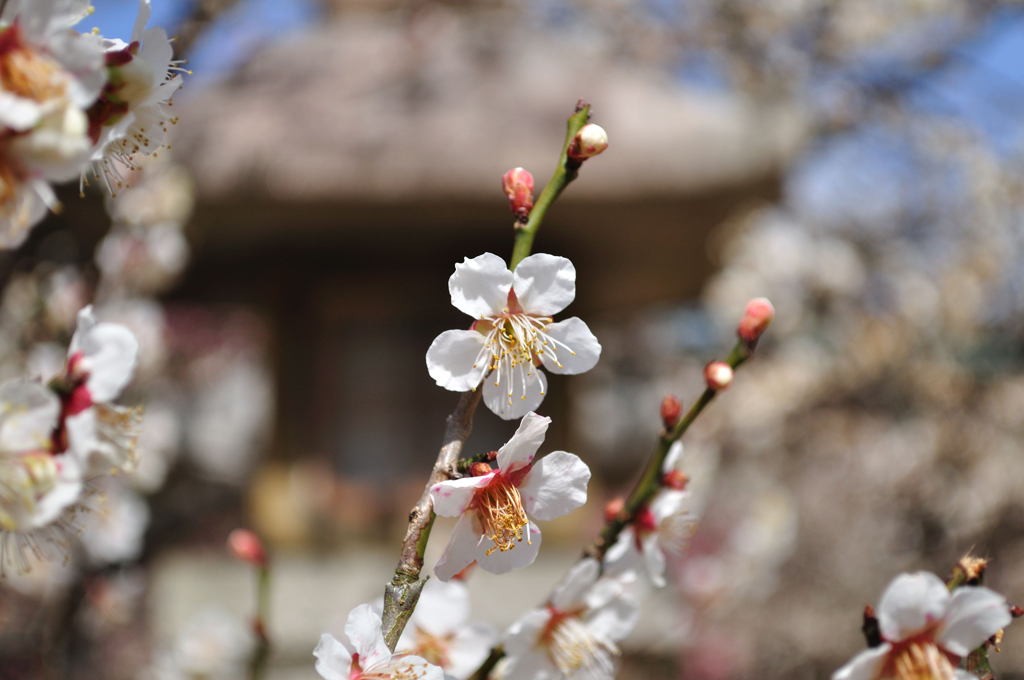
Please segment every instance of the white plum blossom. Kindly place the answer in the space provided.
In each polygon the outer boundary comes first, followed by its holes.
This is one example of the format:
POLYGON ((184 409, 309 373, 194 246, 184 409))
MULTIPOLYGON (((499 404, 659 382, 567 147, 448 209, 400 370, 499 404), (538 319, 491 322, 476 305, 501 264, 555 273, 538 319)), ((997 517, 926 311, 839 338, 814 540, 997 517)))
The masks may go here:
POLYGON ((610 680, 614 677, 615 659, 620 654, 616 643, 625 637, 635 625, 639 612, 637 597, 628 586, 628 580, 601 578, 599 566, 595 560, 588 558, 577 563, 556 588, 546 606, 529 612, 512 625, 504 640, 504 650, 508 660, 504 677, 510 680, 610 680))
POLYGON ((136 170, 138 166, 134 159, 137 154, 150 155, 164 146, 169 128, 178 121, 171 111, 170 100, 182 83, 179 62, 173 59, 173 50, 166 32, 160 27, 145 29, 151 13, 151 0, 140 0, 138 14, 129 43, 119 39, 104 39, 104 49, 109 72, 109 82, 96 106, 91 110, 91 121, 96 144, 92 157, 92 173, 101 179, 111 195, 124 185, 121 169, 136 170))
POLYGON ((460 579, 447 582, 430 579, 423 588, 417 605, 396 647, 397 652, 416 655, 442 668, 447 679, 462 680, 472 674, 486 658, 497 637, 494 630, 483 624, 469 623, 470 611, 469 591, 460 579))
POLYGON ((406 654, 392 654, 384 640, 381 629, 381 615, 369 604, 363 604, 350 611, 345 627, 346 642, 341 642, 328 633, 324 633, 313 653, 317 660, 314 668, 324 680, 444 680, 444 673, 440 667, 429 663, 423 657, 406 654))
POLYGON ((80 542, 87 558, 93 565, 103 565, 134 560, 142 551, 144 535, 149 522, 149 506, 138 494, 109 477, 104 477, 97 486, 96 500, 91 504, 90 512, 82 519, 80 542))
POLYGON ((440 482, 431 488, 431 499, 438 516, 459 517, 448 545, 434 570, 439 579, 448 580, 474 561, 490 573, 502 573, 531 564, 540 550, 541 530, 529 519, 551 520, 582 506, 586 501, 590 470, 577 455, 557 450, 535 462, 535 456, 545 436, 551 418, 528 412, 513 437, 496 453, 498 469, 465 478, 440 482))
POLYGON ((157 680, 194 680, 199 677, 208 680, 234 680, 245 676, 247 663, 251 656, 254 640, 251 630, 240 618, 221 609, 205 609, 188 620, 175 639, 173 647, 159 655, 153 667, 144 677, 151 677, 157 680))
POLYGON ((664 488, 658 491, 652 500, 638 511, 633 521, 621 531, 616 541, 609 549, 605 557, 606 565, 610 572, 619 573, 634 569, 644 570, 655 586, 661 587, 665 585, 666 556, 681 552, 696 529, 698 518, 692 507, 689 491, 664 488))
POLYGON ((535 254, 523 259, 513 273, 499 256, 487 253, 457 264, 449 282, 452 305, 476 320, 470 330, 448 330, 436 337, 426 354, 428 372, 438 385, 452 391, 474 391, 486 377, 483 387, 483 399, 490 410, 504 419, 516 419, 540 406, 546 391, 546 379, 539 366, 558 374, 578 374, 590 370, 600 358, 601 346, 584 322, 576 317, 553 323, 552 316, 567 307, 575 297, 575 268, 567 258, 545 254, 535 254))
POLYGON ((66 431, 66 442, 61 442, 87 463, 95 455, 101 456, 107 464, 123 469, 133 467, 135 461, 140 415, 140 410, 118 406, 112 403, 131 379, 138 357, 139 345, 134 335, 122 325, 96 322, 90 305, 79 311, 77 327, 69 348, 67 375, 68 383, 64 400, 64 424, 66 431))
POLYGON ((902 574, 893 580, 883 594, 876 612, 883 644, 864 651, 832 675, 833 680, 915 680, 925 678, 940 680, 970 680, 976 676, 957 668, 960 660, 1011 621, 1008 604, 1002 596, 984 587, 962 586, 950 593, 945 583, 935 575, 925 572, 902 574))

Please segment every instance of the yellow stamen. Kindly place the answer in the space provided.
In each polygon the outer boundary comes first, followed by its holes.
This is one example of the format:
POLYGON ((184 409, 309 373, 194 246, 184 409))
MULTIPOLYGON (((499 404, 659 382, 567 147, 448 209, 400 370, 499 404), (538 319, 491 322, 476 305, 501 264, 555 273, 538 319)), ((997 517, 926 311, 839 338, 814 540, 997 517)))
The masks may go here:
POLYGON ((522 541, 525 533, 527 542, 531 543, 528 528, 528 520, 518 488, 509 480, 499 473, 493 479, 488 486, 478 490, 474 502, 477 513, 483 527, 484 535, 495 544, 485 552, 488 556, 497 550, 505 552, 514 548, 516 544, 522 541))

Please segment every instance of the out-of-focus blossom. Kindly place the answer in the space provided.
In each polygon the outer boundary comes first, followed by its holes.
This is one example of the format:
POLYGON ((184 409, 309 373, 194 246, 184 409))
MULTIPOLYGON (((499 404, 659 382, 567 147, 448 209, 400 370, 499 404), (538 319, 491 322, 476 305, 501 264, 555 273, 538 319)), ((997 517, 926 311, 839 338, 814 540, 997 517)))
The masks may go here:
POLYGON ((683 550, 696 529, 697 519, 691 508, 688 492, 671 489, 661 489, 650 502, 639 510, 633 521, 623 529, 616 541, 608 550, 606 560, 610 572, 617 573, 626 570, 636 569, 645 571, 656 586, 663 586, 665 582, 666 555, 677 555, 683 550))
POLYGON ((429 580, 424 587, 416 607, 396 647, 397 652, 419 656, 442 668, 447 679, 464 680, 483 662, 496 639, 496 632, 489 626, 470 622, 470 606, 469 593, 464 583, 458 580, 447 581, 429 580))
POLYGON ((883 594, 876 611, 883 643, 862 652, 846 665, 833 674, 833 680, 881 680, 911 678, 933 678, 943 680, 970 680, 975 675, 956 668, 959 661, 1011 621, 1009 606, 1002 596, 986 588, 966 586, 955 589, 951 594, 943 581, 931 573, 920 572, 913 574, 903 574, 894 579, 883 594))
POLYGON ((90 562, 96 565, 114 564, 135 559, 142 550, 144 534, 149 522, 149 507, 139 495, 114 478, 105 478, 94 487, 89 509, 81 521, 80 543, 90 562))
POLYGON ((452 304, 461 311, 476 319, 470 330, 448 330, 439 335, 427 350, 426 361, 429 373, 439 386, 455 391, 475 390, 483 379, 483 399, 491 411, 507 420, 521 417, 539 406, 546 392, 546 381, 540 365, 555 373, 576 374, 590 370, 597 362, 602 348, 585 323, 576 317, 553 323, 552 316, 567 307, 575 297, 575 268, 567 258, 544 254, 534 254, 522 260, 512 273, 500 257, 486 253, 458 264, 448 283, 452 304))
POLYGON ((599 578, 599 564, 589 557, 577 563, 555 589, 546 606, 529 612, 512 625, 502 642, 508 659, 504 677, 510 680, 558 680, 564 678, 576 680, 610 680, 614 675, 619 649, 616 643, 629 634, 638 619, 639 607, 636 596, 622 579, 599 578))
POLYGON ((234 680, 245 675, 245 671, 254 643, 254 637, 246 624, 237 617, 220 610, 210 609, 200 613, 190 620, 179 634, 172 648, 162 653, 152 669, 152 676, 158 680, 193 680, 198 677, 207 680, 234 680))
POLYGON ((441 482, 433 486, 430 492, 435 512, 441 516, 459 518, 447 547, 434 569, 439 579, 448 580, 475 560, 484 569, 493 573, 501 573, 533 563, 540 551, 541 531, 530 519, 550 520, 574 510, 586 502, 590 470, 576 455, 558 450, 533 462, 551 419, 528 412, 513 437, 497 452, 498 469, 475 476, 441 482))
POLYGON ((390 678, 397 680, 444 680, 444 673, 442 669, 419 656, 404 654, 392 654, 384 640, 381 630, 381 617, 370 604, 363 604, 352 610, 345 625, 345 642, 339 641, 328 633, 324 633, 314 651, 316 672, 326 680, 370 680, 390 678))

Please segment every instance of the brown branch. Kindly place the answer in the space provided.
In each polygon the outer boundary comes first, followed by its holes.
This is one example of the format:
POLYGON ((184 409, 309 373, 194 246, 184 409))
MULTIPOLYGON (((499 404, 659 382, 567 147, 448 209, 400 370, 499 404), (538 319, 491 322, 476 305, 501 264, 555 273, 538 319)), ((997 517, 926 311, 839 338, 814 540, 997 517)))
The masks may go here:
POLYGON ((190 13, 185 17, 174 31, 174 49, 175 57, 180 59, 188 56, 198 39, 208 27, 214 23, 219 17, 237 4, 238 0, 195 0, 190 13))
POLYGON ((420 578, 424 560, 424 553, 435 516, 430 495, 431 488, 436 484, 452 477, 464 444, 472 430, 474 413, 480 401, 482 389, 461 393, 456 409, 448 416, 443 441, 431 474, 419 499, 409 514, 409 523, 403 540, 400 559, 390 582, 385 589, 385 599, 382 620, 382 631, 389 648, 393 651, 402 632, 416 605, 425 580, 420 578))

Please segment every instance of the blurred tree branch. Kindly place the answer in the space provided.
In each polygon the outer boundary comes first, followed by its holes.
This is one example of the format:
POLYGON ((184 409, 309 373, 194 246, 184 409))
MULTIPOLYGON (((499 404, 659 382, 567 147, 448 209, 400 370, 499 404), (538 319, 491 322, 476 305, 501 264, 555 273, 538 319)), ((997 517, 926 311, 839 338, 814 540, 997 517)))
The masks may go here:
POLYGON ((174 32, 174 39, 175 57, 179 59, 186 58, 191 52, 195 44, 205 31, 215 23, 218 18, 238 4, 238 0, 194 0, 190 9, 179 24, 174 32))

